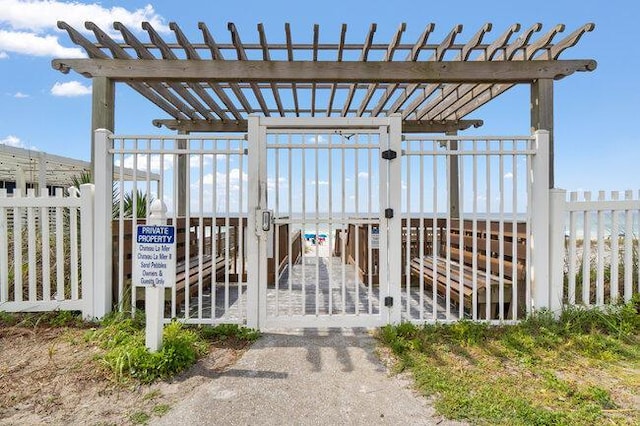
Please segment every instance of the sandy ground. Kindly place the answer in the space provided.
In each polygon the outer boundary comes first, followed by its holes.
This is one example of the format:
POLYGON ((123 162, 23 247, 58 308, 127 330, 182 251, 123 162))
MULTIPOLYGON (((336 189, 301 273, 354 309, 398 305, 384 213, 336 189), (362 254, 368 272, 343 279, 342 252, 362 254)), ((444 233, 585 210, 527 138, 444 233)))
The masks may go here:
POLYGON ((54 328, 37 328, 5 327, 0 329, 0 424, 52 424, 109 425, 133 424, 147 417, 151 421, 160 417, 192 390, 233 364, 244 353, 244 346, 212 347, 209 355, 189 370, 170 382, 161 382, 148 386, 137 386, 117 384, 110 381, 96 358, 101 350, 85 342, 84 337, 86 330, 54 328))

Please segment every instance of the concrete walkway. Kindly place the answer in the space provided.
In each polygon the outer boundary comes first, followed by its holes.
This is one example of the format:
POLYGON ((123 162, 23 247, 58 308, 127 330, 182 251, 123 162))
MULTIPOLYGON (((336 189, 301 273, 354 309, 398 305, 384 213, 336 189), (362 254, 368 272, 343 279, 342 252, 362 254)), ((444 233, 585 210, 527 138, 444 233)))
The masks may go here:
POLYGON ((409 381, 398 376, 390 375, 375 353, 375 340, 364 330, 308 330, 266 334, 251 347, 237 363, 228 370, 213 377, 197 388, 155 424, 162 425, 188 424, 193 425, 354 425, 367 424, 411 425, 452 424, 436 416, 428 401, 411 390, 409 381))

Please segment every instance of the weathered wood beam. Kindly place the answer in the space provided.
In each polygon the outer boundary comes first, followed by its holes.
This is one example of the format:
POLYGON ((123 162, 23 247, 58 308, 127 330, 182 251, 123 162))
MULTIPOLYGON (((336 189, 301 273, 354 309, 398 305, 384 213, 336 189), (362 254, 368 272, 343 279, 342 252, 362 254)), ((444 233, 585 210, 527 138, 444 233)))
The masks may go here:
MULTIPOLYGON (((377 24, 371 24, 368 34, 362 49, 360 57, 358 63, 366 63, 370 49, 370 47, 373 42, 373 38, 377 28, 377 24)), ((348 111, 356 91, 358 87, 357 83, 353 83, 350 88, 342 108, 341 115, 342 117, 346 117, 348 111)))
MULTIPOLYGON (((224 57, 221 50, 209 30, 205 23, 201 22, 197 25, 202 32, 205 43, 209 48, 212 56, 212 60, 223 61, 224 57)), ((230 88, 242 106, 248 113, 252 113, 253 109, 241 90, 236 83, 229 83, 230 88)), ((209 85, 220 98, 224 100, 225 95, 223 90, 217 90, 215 82, 209 81, 209 85)))
MULTIPOLYGON (((461 60, 466 61, 471 52, 480 45, 485 34, 491 30, 492 26, 490 23, 487 23, 474 35, 455 58, 454 60, 458 61, 461 60)), ((424 88, 421 94, 420 94, 407 106, 402 111, 403 118, 407 118, 422 104, 436 92, 440 88, 440 84, 430 84, 429 86, 424 88)))
MULTIPOLYGON (((415 118, 420 119, 435 108, 442 110, 461 97, 465 94, 472 90, 475 85, 468 85, 464 86, 453 84, 444 88, 436 98, 431 100, 420 110, 416 113, 415 118)), ((505 49, 509 45, 509 41, 515 32, 520 31, 520 24, 514 24, 504 32, 486 48, 483 54, 474 59, 474 61, 489 61, 496 55, 498 51, 505 49)))
POLYGON ((529 83, 538 79, 559 79, 579 71, 593 71, 598 64, 593 59, 559 60, 468 62, 458 61, 426 62, 384 62, 290 61, 258 61, 170 60, 157 61, 114 59, 56 59, 51 62, 53 68, 62 72, 73 70, 87 77, 106 77, 116 81, 133 82, 138 81, 151 82, 156 81, 169 82, 173 81, 190 82, 212 81, 217 82, 264 82, 397 83, 529 83))
MULTIPOLYGON (((232 42, 236 49, 238 62, 243 61, 248 61, 248 57, 245 50, 244 46, 240 38, 239 32, 233 23, 228 23, 227 27, 231 35, 232 42)), ((253 91, 255 97, 261 109, 263 114, 268 117, 270 114, 268 110, 268 107, 260 89, 252 82, 251 87, 253 91)))
MULTIPOLYGON (((406 23, 401 23, 389 45, 389 47, 386 52, 383 61, 388 62, 393 60, 393 56, 397 48, 400 43, 402 35, 406 29, 406 23)), ((357 116, 362 116, 363 111, 366 110, 369 103, 376 90, 378 87, 378 83, 373 83, 368 85, 367 91, 358 109, 357 116)))
MULTIPOLYGON (((447 50, 454 44, 456 36, 462 31, 462 25, 456 25, 448 35, 441 43, 427 61, 432 62, 441 62, 447 50)), ((404 104, 420 86, 419 84, 411 84, 406 88, 389 108, 387 112, 388 114, 397 112, 401 110, 404 104)), ((429 95, 424 96, 428 97, 429 95)))
POLYGON ((546 79, 542 79, 534 82, 531 86, 531 128, 532 132, 538 130, 547 130, 549 133, 549 187, 554 189, 554 111, 553 80, 546 79))
MULTIPOLYGON (((257 28, 260 36, 260 43, 263 48, 263 61, 271 61, 269 47, 266 37, 263 24, 259 23, 257 28)), ((279 111, 281 116, 284 116, 283 107, 279 93, 276 84, 272 82, 271 87, 276 105, 279 111)))
MULTIPOLYGON (((153 121, 153 125, 157 127, 165 127, 171 130, 188 133, 195 132, 247 132, 247 120, 238 121, 202 120, 184 120, 158 119, 153 121)), ((407 120, 402 123, 403 127, 402 129, 403 133, 443 133, 460 131, 473 127, 477 128, 483 125, 483 120, 462 120, 440 121, 421 121, 407 120)))
POLYGON ((91 136, 91 176, 95 178, 95 130, 102 128, 114 132, 115 108, 115 85, 113 81, 104 77, 94 77, 92 83, 92 101, 91 136))
MULTIPOLYGON (((344 47, 346 36, 347 24, 342 23, 341 29, 340 42, 337 51, 337 61, 342 62, 343 55, 344 51, 344 47)), ((337 85, 333 84, 331 87, 327 110, 327 117, 331 116, 331 112, 333 108, 333 104, 335 96, 337 85)), ((289 60, 292 61, 292 55, 289 60)), ((296 111, 297 109, 297 103, 296 105, 296 111)))
MULTIPOLYGON (((435 24, 432 23, 428 24, 416 43, 414 45, 405 59, 405 61, 417 61, 419 55, 429 36, 435 28, 435 24)), ((391 84, 386 87, 385 92, 380 98, 378 102, 372 111, 372 116, 378 116, 383 109, 395 93, 399 86, 398 84, 391 84)))

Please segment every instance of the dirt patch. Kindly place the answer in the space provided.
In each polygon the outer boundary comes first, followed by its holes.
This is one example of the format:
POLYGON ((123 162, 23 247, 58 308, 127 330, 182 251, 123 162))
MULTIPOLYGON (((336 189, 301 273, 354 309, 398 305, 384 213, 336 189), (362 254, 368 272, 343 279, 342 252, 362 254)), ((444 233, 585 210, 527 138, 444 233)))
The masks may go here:
POLYGON ((99 425, 144 423, 167 412, 176 402, 187 396, 198 386, 233 364, 245 351, 247 343, 231 340, 211 345, 209 354, 187 371, 169 382, 165 381, 146 386, 117 383, 112 381, 97 359, 102 350, 84 340, 86 330, 73 328, 21 327, 0 327, 0 424, 40 424, 44 423, 99 425))

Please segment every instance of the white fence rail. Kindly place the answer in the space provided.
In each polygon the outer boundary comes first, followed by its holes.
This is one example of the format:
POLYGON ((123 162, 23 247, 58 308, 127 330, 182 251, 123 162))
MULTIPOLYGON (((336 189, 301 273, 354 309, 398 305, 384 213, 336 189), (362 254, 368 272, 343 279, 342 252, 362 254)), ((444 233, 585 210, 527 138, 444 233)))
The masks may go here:
POLYGON ((99 129, 96 133, 96 150, 97 156, 96 185, 103 189, 96 193, 96 250, 96 278, 100 291, 98 309, 108 312, 113 304, 124 311, 144 306, 144 290, 132 283, 132 234, 137 224, 144 224, 152 200, 161 199, 168 206, 167 223, 176 226, 177 267, 176 286, 167 290, 164 314, 166 323, 175 318, 187 323, 244 323, 246 319, 247 282, 246 277, 247 170, 246 138, 242 135, 206 136, 175 135, 171 136, 139 136, 115 135, 99 129), (133 174, 125 179, 123 171, 132 167, 133 174))
POLYGON ((496 137, 430 137, 408 136, 403 139, 402 176, 402 310, 404 320, 418 322, 453 321, 464 318, 501 322, 523 318, 531 308, 532 274, 526 273, 536 259, 531 258, 527 244, 536 230, 532 229, 538 216, 543 219, 549 213, 531 200, 539 196, 535 190, 541 186, 545 197, 547 189, 546 182, 533 182, 531 176, 548 176, 546 151, 538 150, 538 139, 545 138, 542 145, 546 145, 546 132, 530 136, 496 137))
POLYGON ((633 294, 640 291, 640 264, 639 260, 640 246, 640 193, 628 190, 623 193, 616 191, 607 194, 603 191, 593 194, 589 192, 581 193, 571 192, 567 201, 563 190, 562 197, 564 201, 560 206, 566 214, 559 216, 565 225, 564 240, 565 252, 563 270, 564 274, 563 297, 564 304, 573 305, 577 304, 601 306, 630 300, 633 294))
POLYGON ((82 185, 81 191, 73 190, 66 198, 60 189, 53 198, 46 193, 38 197, 31 188, 23 198, 18 192, 9 198, 5 189, 0 190, 0 311, 25 312, 58 310, 80 310, 85 317, 93 317, 93 309, 90 303, 92 291, 92 237, 93 185, 82 185))

